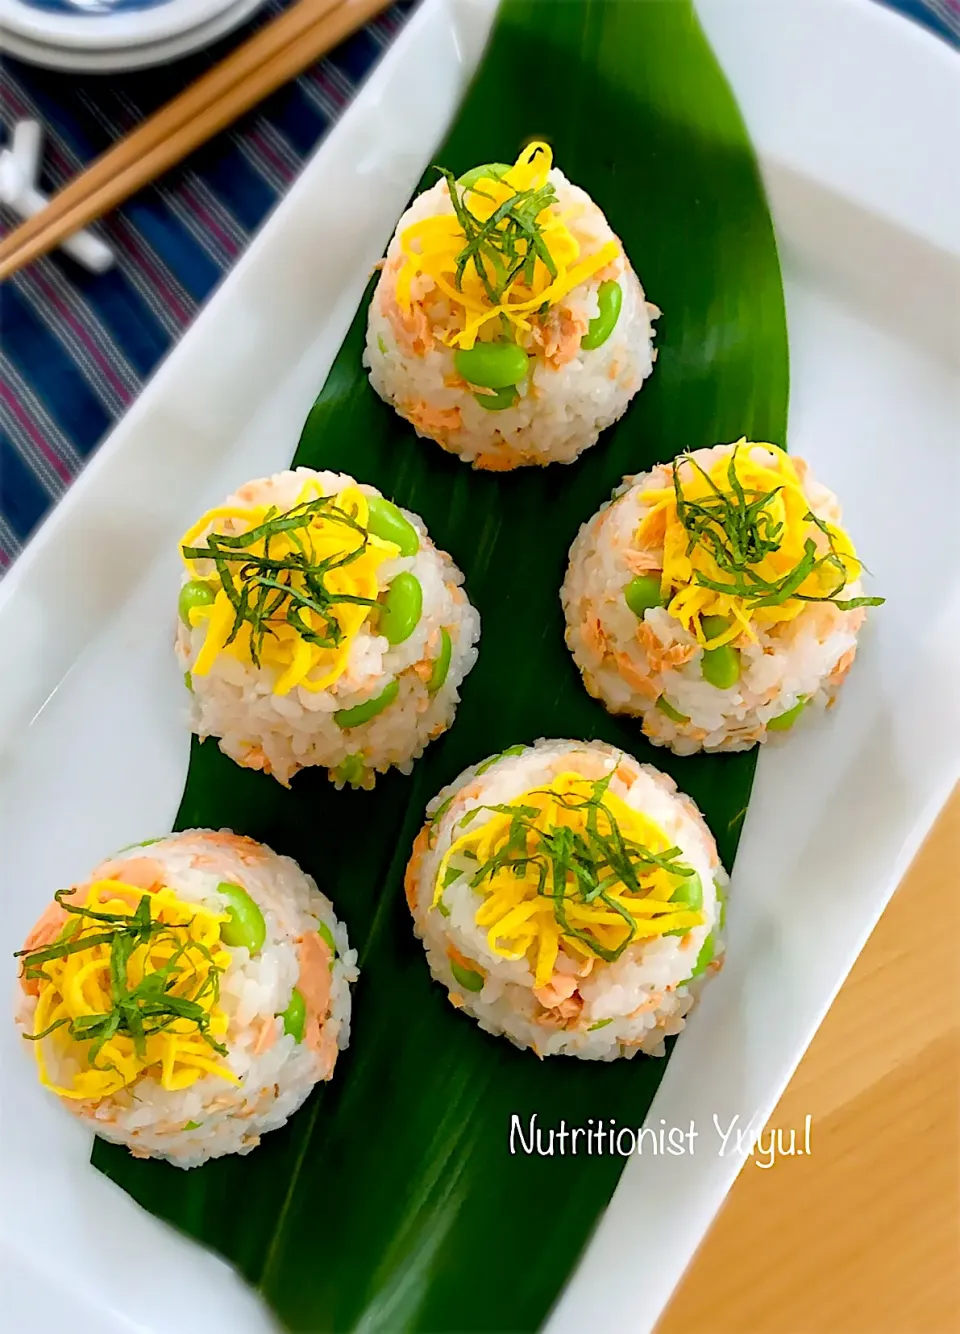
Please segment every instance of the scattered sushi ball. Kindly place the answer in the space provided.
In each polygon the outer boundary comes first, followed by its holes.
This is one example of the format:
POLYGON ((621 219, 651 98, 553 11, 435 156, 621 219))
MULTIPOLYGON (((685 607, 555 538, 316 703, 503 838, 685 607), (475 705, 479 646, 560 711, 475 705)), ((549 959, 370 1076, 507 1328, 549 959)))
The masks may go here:
POLYGON ((621 244, 592 198, 553 167, 551 149, 533 142, 512 166, 488 163, 455 180, 450 173, 416 199, 397 225, 370 308, 365 359, 373 388, 423 435, 480 469, 506 470, 525 465, 572 461, 622 415, 654 365, 652 320, 661 313, 648 302, 621 244), (481 228, 497 209, 501 219, 492 234, 483 237, 481 228))
POLYGON ((575 538, 561 595, 566 621, 566 640, 589 692, 613 712, 639 716, 646 737, 679 753, 742 750, 789 731, 799 718, 831 704, 853 661, 866 607, 884 600, 861 596, 861 563, 841 523, 838 498, 814 479, 807 464, 773 445, 742 441, 689 453, 624 482, 575 538))
POLYGON ((357 978, 356 956, 329 900, 293 860, 229 831, 192 830, 124 850, 95 868, 89 881, 58 893, 27 938, 22 958, 17 1023, 37 1065, 40 1081, 99 1136, 127 1147, 135 1157, 159 1157, 185 1169, 226 1154, 251 1152, 264 1133, 284 1125, 318 1081, 331 1079, 339 1052, 349 1044, 351 985, 357 978))
POLYGON ((191 727, 200 737, 217 736, 221 749, 242 766, 267 772, 286 785, 303 766, 323 766, 337 786, 373 787, 376 774, 395 766, 407 774, 428 743, 451 726, 459 699, 459 687, 476 660, 480 622, 462 587, 463 577, 448 555, 433 546, 422 520, 345 475, 300 468, 246 484, 198 521, 182 540, 183 570, 176 648, 192 698, 191 727))
POLYGON ((724 892, 727 882, 713 838, 694 803, 667 776, 604 743, 546 739, 531 746, 516 746, 469 769, 434 799, 406 870, 406 895, 433 977, 447 988, 452 1005, 472 1015, 483 1029, 543 1056, 561 1054, 607 1061, 641 1052, 662 1056, 665 1038, 681 1031, 706 976, 721 967, 724 892))

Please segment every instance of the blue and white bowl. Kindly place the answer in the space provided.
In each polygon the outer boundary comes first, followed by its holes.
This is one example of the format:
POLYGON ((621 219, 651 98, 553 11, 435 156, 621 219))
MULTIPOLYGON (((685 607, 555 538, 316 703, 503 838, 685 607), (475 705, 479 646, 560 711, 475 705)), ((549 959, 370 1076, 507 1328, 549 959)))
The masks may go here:
POLYGON ((129 69, 170 62, 216 40, 251 16, 265 0, 0 0, 0 45, 5 52, 31 62, 52 68, 93 72, 129 69))

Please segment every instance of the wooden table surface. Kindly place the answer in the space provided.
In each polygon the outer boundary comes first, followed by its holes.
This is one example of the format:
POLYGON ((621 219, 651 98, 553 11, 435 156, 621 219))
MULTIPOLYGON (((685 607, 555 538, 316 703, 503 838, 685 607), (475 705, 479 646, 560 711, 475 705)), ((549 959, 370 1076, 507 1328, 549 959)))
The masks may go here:
POLYGON ((958 791, 938 822, 874 932, 768 1124, 802 1127, 806 1113, 812 1114, 811 1156, 781 1159, 765 1171, 749 1159, 657 1327, 656 1334, 956 1334, 960 1329, 960 856, 960 795, 958 791))

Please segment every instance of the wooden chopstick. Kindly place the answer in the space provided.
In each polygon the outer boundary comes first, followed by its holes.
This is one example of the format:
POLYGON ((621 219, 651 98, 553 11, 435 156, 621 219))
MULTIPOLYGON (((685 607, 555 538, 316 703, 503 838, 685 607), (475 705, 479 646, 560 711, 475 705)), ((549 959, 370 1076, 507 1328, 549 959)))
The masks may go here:
POLYGON ((52 198, 47 207, 0 240, 0 279, 8 277, 26 264, 52 249, 68 236, 106 214, 278 88, 295 77, 383 9, 391 0, 302 0, 255 35, 94 162, 52 198))

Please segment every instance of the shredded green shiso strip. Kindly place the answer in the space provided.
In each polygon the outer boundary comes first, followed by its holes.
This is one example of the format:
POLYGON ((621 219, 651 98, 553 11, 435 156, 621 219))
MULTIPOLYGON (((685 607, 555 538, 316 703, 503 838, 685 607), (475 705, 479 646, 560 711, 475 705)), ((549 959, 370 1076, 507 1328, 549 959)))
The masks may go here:
POLYGON ((454 793, 444 800, 439 807, 435 810, 430 818, 429 823, 433 824, 440 820, 450 807, 458 794, 454 793))
POLYGON ((26 978, 50 980, 41 965, 106 943, 110 948, 111 1009, 106 1012, 56 1020, 40 1033, 24 1035, 31 1040, 40 1040, 66 1024, 73 1040, 91 1042, 88 1059, 92 1069, 113 1070, 113 1063, 97 1064, 104 1044, 117 1034, 131 1037, 138 1055, 143 1060, 146 1039, 179 1019, 194 1023, 200 1035, 218 1055, 227 1056, 227 1049, 209 1033, 210 1016, 200 1003, 209 996, 213 1005, 218 999, 220 970, 214 963, 210 951, 198 941, 182 942, 173 926, 151 918, 150 895, 144 894, 132 914, 116 914, 80 907, 65 900, 70 890, 56 891, 54 900, 77 919, 66 924, 57 941, 45 948, 17 951, 14 957, 23 958, 26 978), (173 938, 174 952, 163 966, 147 972, 140 983, 131 989, 127 984, 127 966, 134 949, 165 936, 173 938), (203 954, 210 966, 191 996, 173 996, 168 993, 182 972, 181 960, 188 946, 203 954), (108 929, 82 936, 84 919, 105 925, 108 929))
MULTIPOLYGON (((563 826, 544 831, 533 823, 541 811, 523 804, 481 805, 470 809, 458 822, 464 828, 484 810, 512 817, 507 838, 497 852, 474 872, 469 882, 475 890, 506 865, 520 878, 531 864, 536 867, 538 878, 537 893, 552 899, 555 918, 563 934, 578 940, 605 962, 614 962, 635 939, 638 922, 624 905, 609 894, 610 887, 621 883, 632 893, 645 898, 649 892, 640 884, 640 876, 658 868, 682 879, 695 874, 692 868, 679 860, 680 850, 676 845, 659 854, 623 835, 615 816, 603 799, 614 772, 594 782, 592 795, 586 797, 544 789, 536 791, 552 797, 568 810, 587 810, 586 829, 582 832, 563 826), (623 918, 630 931, 618 947, 609 949, 578 928, 569 925, 566 908, 570 900, 590 904, 598 899, 623 918), (609 833, 601 834, 597 822, 601 810, 611 825, 609 833)), ((444 888, 464 871, 451 876, 452 866, 447 873, 444 888)))
POLYGON ((260 667, 260 655, 266 634, 275 635, 274 625, 286 622, 307 642, 323 648, 338 648, 344 635, 331 610, 335 605, 348 603, 370 607, 377 606, 376 600, 329 591, 324 580, 330 571, 351 564, 365 551, 370 533, 335 503, 336 497, 322 497, 301 503, 282 513, 271 507, 263 523, 241 534, 231 536, 213 531, 206 536, 206 547, 183 546, 183 556, 189 560, 212 560, 224 591, 234 609, 235 619, 225 644, 233 642, 245 622, 251 626, 250 653, 254 665, 260 667), (319 514, 361 535, 363 541, 355 550, 316 561, 301 534, 319 514), (270 556, 270 541, 283 532, 299 550, 278 559, 270 556), (314 612, 323 620, 321 630, 313 630, 302 617, 305 610, 314 612), (247 550, 255 541, 265 541, 262 556, 247 550))
POLYGON ((517 745, 508 748, 492 756, 478 766, 475 772, 475 777, 479 777, 485 773, 501 760, 508 757, 522 754, 526 747, 523 745, 517 745))
POLYGON ((862 606, 882 605, 884 598, 864 596, 843 600, 838 597, 847 583, 847 572, 828 525, 809 510, 805 517, 825 535, 830 549, 820 556, 813 538, 805 540, 803 555, 794 568, 777 581, 764 580, 753 567, 781 547, 783 525, 775 522, 767 507, 783 486, 762 493, 753 488, 745 490, 736 472, 736 447, 728 465, 729 492, 720 489, 700 463, 689 454, 680 455, 672 472, 679 521, 689 535, 687 556, 699 545, 706 548, 723 571, 731 576, 729 583, 713 580, 699 571, 693 572, 696 583, 713 591, 744 598, 750 610, 783 604, 792 597, 807 602, 831 602, 843 611, 862 606), (678 475, 683 462, 691 463, 708 483, 714 495, 696 502, 685 498, 678 475), (838 582, 832 592, 821 595, 802 594, 797 591, 811 574, 826 566, 835 571, 838 582))
POLYGON ((456 262, 455 285, 460 291, 466 266, 472 261, 492 305, 499 305, 511 284, 522 274, 526 286, 532 286, 536 259, 541 259, 553 280, 557 274, 556 265, 545 242, 537 220, 541 212, 558 202, 555 189, 549 182, 536 189, 517 191, 497 207, 487 220, 481 222, 464 203, 464 196, 469 193, 490 199, 490 195, 474 186, 460 187, 450 171, 442 167, 436 167, 447 183, 455 214, 467 241, 456 262))

